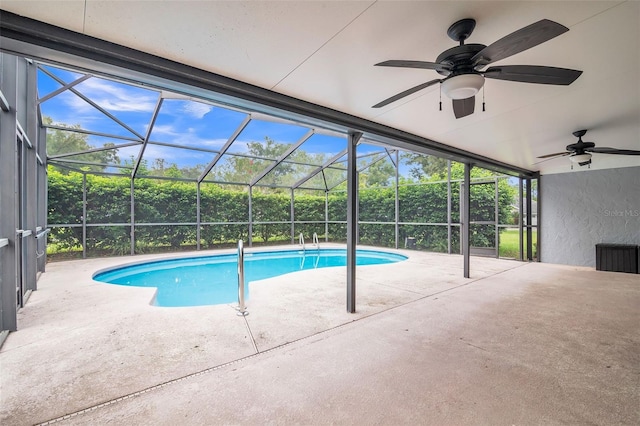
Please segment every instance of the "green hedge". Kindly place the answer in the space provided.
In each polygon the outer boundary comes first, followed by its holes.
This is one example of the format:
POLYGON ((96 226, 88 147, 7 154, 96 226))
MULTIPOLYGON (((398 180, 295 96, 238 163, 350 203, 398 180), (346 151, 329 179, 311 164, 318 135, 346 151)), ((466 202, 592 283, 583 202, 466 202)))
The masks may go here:
MULTIPOLYGON (((147 252, 159 249, 178 250, 196 245, 197 187, 195 183, 141 178, 136 180, 134 188, 136 252, 147 252), (190 223, 191 225, 165 225, 145 226, 149 223, 190 223)), ((87 202, 87 250, 90 255, 111 253, 124 254, 130 251, 130 226, 90 226, 109 223, 130 224, 131 214, 130 177, 109 177, 86 174, 87 202)), ((247 190, 230 190, 211 183, 202 183, 200 196, 201 212, 201 244, 207 248, 233 244, 239 239, 248 240, 249 199, 247 190)), ((365 222, 392 222, 359 225, 359 235, 361 244, 391 247, 395 245, 395 188, 361 188, 359 194, 359 218, 365 222)), ((259 223, 264 222, 286 222, 290 220, 291 202, 289 193, 270 193, 255 190, 252 195, 253 241, 266 243, 291 242, 291 223, 259 223)), ((447 223, 447 185, 439 182, 399 187, 400 222, 425 223, 447 223)), ((63 174, 49 167, 48 224, 82 224, 82 198, 83 174, 74 172, 63 174)), ((295 225, 294 230, 296 236, 302 232, 309 241, 314 231, 323 239, 325 232, 325 194, 311 195, 301 193, 294 196, 295 225)), ((399 238, 402 246, 406 237, 416 238, 416 248, 443 252, 447 250, 447 230, 446 226, 400 225, 399 238)), ((334 192, 328 196, 328 236, 331 241, 346 241, 346 224, 338 223, 346 220, 346 193, 334 192)), ((475 219, 493 218, 495 185, 473 185, 471 197, 471 208, 475 219)), ((82 227, 53 227, 50 242, 57 251, 81 250, 82 227)), ((500 183, 499 212, 500 223, 510 223, 513 192, 500 183)), ((471 243, 475 246, 492 246, 495 236, 493 227, 479 226, 473 229, 471 243)), ((453 212, 459 211, 459 184, 452 184, 451 203, 453 212)), ((453 250, 458 251, 459 230, 454 228, 453 250)), ((456 212, 453 221, 459 220, 456 212)))

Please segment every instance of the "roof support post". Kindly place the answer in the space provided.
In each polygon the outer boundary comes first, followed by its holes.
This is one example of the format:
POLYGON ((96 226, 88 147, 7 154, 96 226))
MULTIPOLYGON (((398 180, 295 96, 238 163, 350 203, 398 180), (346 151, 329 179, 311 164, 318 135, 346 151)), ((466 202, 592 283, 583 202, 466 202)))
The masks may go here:
POLYGON ((130 224, 131 222, 130 231, 130 254, 133 256, 135 253, 135 203, 134 180, 133 175, 130 180, 130 224))
MULTIPOLYGON (((38 207, 37 220, 43 230, 47 229, 48 195, 48 182, 47 169, 46 146, 46 128, 39 125, 38 130, 37 154, 43 162, 38 165, 37 186, 38 207)), ((42 254, 38 259, 38 272, 45 272, 47 260, 46 254, 47 240, 48 235, 46 233, 41 239, 42 254)), ((41 122, 41 114, 38 107, 38 117, 41 122)))
POLYGON ((6 55, 0 53, 3 57, 0 65, 3 77, 0 81, 1 92, 6 96, 3 101, 9 107, 0 111, 0 208, 2 212, 0 216, 0 237, 4 242, 0 247, 0 346, 4 340, 7 331, 17 331, 17 310, 16 295, 18 250, 17 239, 22 237, 17 235, 18 206, 16 190, 17 168, 17 142, 16 127, 17 113, 16 109, 17 95, 17 57, 6 55))
POLYGON ((527 245, 527 260, 532 262, 533 258, 532 223, 532 179, 529 177, 527 177, 526 182, 526 223, 527 245))
POLYGON ((518 204, 519 212, 518 228, 519 232, 519 260, 524 262, 524 242, 523 238, 524 226, 523 228, 524 220, 524 188, 523 184, 524 178, 520 177, 519 179, 518 198, 519 206, 518 204))
POLYGON ((290 207, 291 229, 291 244, 293 245, 295 242, 295 226, 294 195, 294 190, 292 187, 290 190, 290 207))
POLYGON ((464 269, 464 278, 470 278, 470 174, 472 165, 468 163, 465 163, 464 172, 463 198, 462 221, 462 245, 464 269))
POLYGON ((452 197, 451 184, 451 160, 447 160, 447 250, 448 254, 452 254, 452 246, 451 242, 452 238, 452 202, 451 195, 452 197))
POLYGON ((329 225, 328 206, 328 191, 325 191, 325 242, 329 242, 329 225))
POLYGON ((25 286, 26 290, 37 291, 37 261, 36 257, 38 241, 35 237, 37 225, 37 170, 39 166, 37 152, 38 114, 36 99, 37 99, 37 68, 34 62, 22 59, 24 70, 23 84, 26 90, 23 98, 18 101, 23 104, 26 111, 23 129, 26 136, 33 143, 24 145, 24 167, 23 174, 24 178, 23 185, 23 229, 32 230, 33 234, 32 238, 23 239, 24 249, 27 253, 24 260, 26 281, 25 286))
POLYGON ((201 248, 201 182, 197 181, 196 184, 196 236, 197 242, 196 249, 199 251, 201 248))
POLYGON ((395 169, 395 248, 398 249, 399 247, 399 152, 397 149, 395 152, 395 163, 394 161, 395 169))
POLYGON ((252 248, 253 221, 252 198, 252 186, 248 184, 248 246, 252 248))
POLYGON ((537 217, 535 225, 536 229, 536 242, 537 252, 536 261, 541 263, 541 247, 540 243, 541 233, 541 198, 542 200, 541 193, 541 181, 539 173, 537 173, 536 176, 537 189, 536 194, 536 211, 537 217))
POLYGON ((87 256, 87 175, 85 171, 82 174, 82 228, 82 256, 85 260, 87 256))
POLYGON ((500 222, 499 215, 499 181, 497 177, 495 177, 495 184, 494 191, 495 189, 494 208, 494 218, 495 222, 494 229, 494 237, 495 255, 496 259, 500 257, 499 250, 499 233, 500 229, 499 226, 500 222))
POLYGON ((348 157, 347 168, 347 312, 352 313, 356 312, 356 241, 358 232, 357 195, 358 188, 357 173, 357 146, 358 142, 362 136, 362 133, 350 132, 348 136, 348 140, 347 153, 348 157))

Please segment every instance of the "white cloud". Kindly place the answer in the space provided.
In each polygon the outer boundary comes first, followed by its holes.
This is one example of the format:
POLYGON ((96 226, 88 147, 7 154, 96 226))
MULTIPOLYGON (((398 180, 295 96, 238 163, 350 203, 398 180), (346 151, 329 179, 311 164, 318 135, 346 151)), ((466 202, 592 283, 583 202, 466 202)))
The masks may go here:
POLYGON ((176 164, 178 167, 191 166, 198 164, 207 164, 214 158, 216 154, 212 153, 167 147, 150 144, 148 144, 144 152, 143 157, 148 163, 151 166, 156 159, 164 159, 168 167, 171 164, 176 164))
POLYGON ((66 106, 71 110, 70 116, 76 115, 81 114, 79 115, 102 114, 88 103, 78 96, 69 91, 65 91, 57 96, 58 101, 59 100, 66 106))
POLYGON ((245 154, 249 152, 248 145, 248 144, 253 141, 241 140, 235 140, 231 146, 231 151, 235 153, 243 153, 245 154))
POLYGON ((187 114, 195 118, 200 119, 204 117, 204 116, 214 108, 212 106, 196 102, 191 101, 184 104, 183 111, 187 114))
POLYGON ((220 150, 227 141, 226 139, 199 139, 199 144, 208 148, 216 150, 220 150))
MULTIPOLYGON (((170 125, 163 125, 155 124, 153 127, 152 138, 160 135, 164 136, 168 136, 174 138, 180 136, 180 135, 181 134, 176 131, 174 126, 170 125)), ((149 127, 147 126, 144 128, 146 129, 149 127)))
POLYGON ((154 141, 170 143, 180 145, 187 147, 195 147, 206 148, 214 150, 219 150, 226 143, 227 139, 209 139, 198 136, 195 129, 190 128, 185 132, 178 131, 174 125, 161 125, 155 124, 153 130, 151 140, 154 141))
MULTIPOLYGON (((141 90, 133 88, 129 89, 122 85, 116 84, 108 81, 95 78, 91 78, 77 86, 77 90, 97 104, 111 112, 119 111, 126 112, 146 112, 151 113, 155 107, 157 98, 151 91, 147 94, 141 90)), ((76 96, 72 96, 78 101, 72 101, 71 107, 78 107, 78 102, 87 105, 83 100, 76 96)))

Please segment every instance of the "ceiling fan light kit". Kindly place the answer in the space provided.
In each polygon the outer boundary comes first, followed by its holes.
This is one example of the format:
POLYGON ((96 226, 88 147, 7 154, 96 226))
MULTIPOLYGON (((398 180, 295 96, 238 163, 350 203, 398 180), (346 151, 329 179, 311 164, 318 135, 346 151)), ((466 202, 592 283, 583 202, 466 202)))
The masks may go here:
POLYGON ((504 59, 550 40, 570 30, 555 22, 544 19, 516 31, 487 46, 480 44, 465 44, 465 40, 472 34, 476 23, 475 19, 467 18, 453 23, 447 31, 448 36, 460 44, 441 53, 434 62, 410 60, 390 60, 374 64, 378 66, 434 70, 446 78, 436 79, 408 89, 374 105, 373 108, 380 108, 433 85, 440 83, 441 89, 453 102, 454 117, 461 118, 474 113, 475 96, 483 86, 485 78, 537 84, 568 85, 572 83, 581 75, 582 71, 545 66, 521 65, 511 65, 483 68, 492 63, 504 59))
POLYGON ((591 154, 587 153, 582 153, 584 154, 578 154, 570 156, 569 159, 574 163, 578 163, 578 164, 590 162, 592 157, 591 154))
POLYGON ((449 98, 453 100, 467 99, 475 96, 484 85, 485 78, 481 74, 472 74, 461 74, 446 78, 442 83, 441 90, 449 98))

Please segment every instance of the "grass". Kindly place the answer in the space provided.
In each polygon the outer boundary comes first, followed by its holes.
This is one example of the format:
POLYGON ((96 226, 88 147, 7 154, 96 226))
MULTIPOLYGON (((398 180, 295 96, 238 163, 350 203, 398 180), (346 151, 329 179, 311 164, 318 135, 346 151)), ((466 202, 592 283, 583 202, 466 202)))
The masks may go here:
MULTIPOLYGON (((518 229, 504 229, 500 234, 499 240, 500 242, 499 249, 500 257, 511 258, 519 258, 519 234, 518 229)), ((535 228, 532 232, 532 236, 534 251, 534 257, 537 257, 537 249, 536 245, 537 237, 537 231, 535 228)), ((523 236, 523 243, 526 251, 526 232, 523 236)))
MULTIPOLYGON (((519 242, 518 229, 503 229, 500 234, 499 255, 504 258, 519 258, 519 242)), ((82 258, 82 247, 78 246, 71 248, 64 248, 54 243, 49 243, 47 248, 48 258, 49 261, 63 260, 82 258)), ((138 254, 144 253, 146 254, 176 251, 195 250, 196 248, 195 244, 186 244, 178 248, 172 248, 168 246, 152 245, 147 244, 142 247, 136 247, 138 254)), ((253 237, 253 245, 257 246, 268 245, 286 244, 290 243, 290 238, 272 238, 266 244, 261 237, 253 237)), ((113 255, 113 250, 89 250, 88 257, 104 256, 113 255)), ((218 243, 211 247, 203 242, 203 248, 232 248, 236 246, 236 242, 218 243)), ((534 244, 534 259, 537 255, 536 238, 537 231, 535 228, 532 232, 532 237, 534 244)), ((526 251, 526 232, 523 241, 526 251)), ((127 244, 126 252, 121 254, 128 254, 129 247, 127 244)), ((322 241, 325 236, 320 236, 322 241)))

